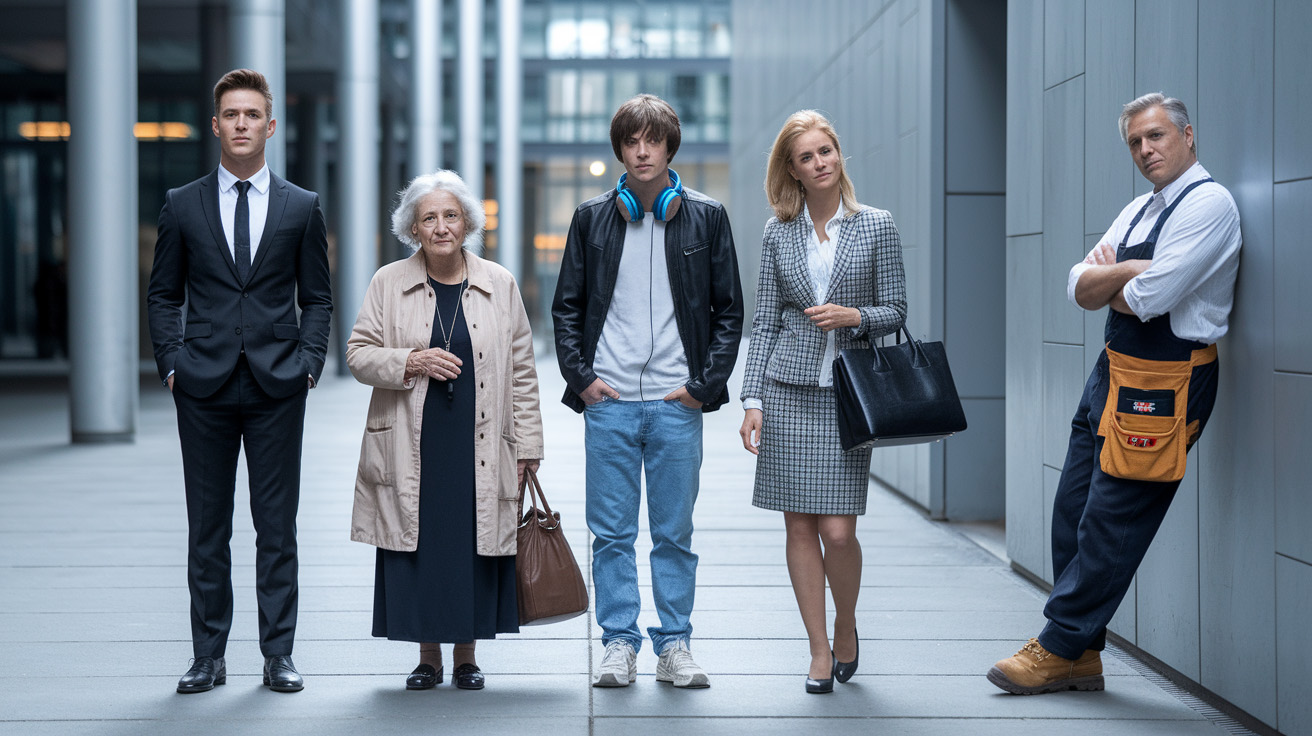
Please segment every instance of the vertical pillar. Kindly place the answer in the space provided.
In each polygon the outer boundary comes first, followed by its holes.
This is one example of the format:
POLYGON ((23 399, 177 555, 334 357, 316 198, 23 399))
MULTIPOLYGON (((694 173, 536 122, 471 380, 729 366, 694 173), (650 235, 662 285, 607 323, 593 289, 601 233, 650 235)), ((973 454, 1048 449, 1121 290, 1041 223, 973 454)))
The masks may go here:
MULTIPOLYGON (((285 0, 231 0, 229 7, 229 31, 231 59, 231 68, 248 68, 260 72, 268 81, 274 98, 273 116, 281 128, 288 122, 285 118, 286 81, 285 66, 285 0)), ((279 129, 266 145, 265 155, 270 171, 286 177, 285 129, 279 129)))
POLYGON ((522 0, 498 0, 497 109, 498 113, 496 190, 499 205, 498 240, 497 259, 518 281, 523 282, 522 243, 523 187, 521 106, 522 102, 521 19, 522 0))
POLYGON ((342 31, 345 38, 338 94, 340 197, 337 203, 340 225, 337 244, 336 325, 341 359, 337 373, 344 376, 347 371, 344 359, 345 342, 354 324, 366 290, 377 264, 379 241, 378 197, 379 69, 379 20, 377 4, 372 0, 342 0, 342 31))
POLYGON ((484 197, 484 159, 483 150, 484 86, 483 39, 484 35, 483 0, 460 0, 458 68, 459 112, 459 173, 479 200, 484 197))
POLYGON ((140 381, 138 271, 138 148, 133 132, 138 110, 136 0, 69 0, 67 97, 70 127, 68 184, 69 194, 69 296, 71 441, 76 442, 131 442, 135 435, 140 381))
POLYGON ((410 123, 408 173, 409 178, 438 170, 441 165, 442 128, 442 76, 441 72, 442 4, 439 0, 410 0, 410 28, 411 56, 410 123))

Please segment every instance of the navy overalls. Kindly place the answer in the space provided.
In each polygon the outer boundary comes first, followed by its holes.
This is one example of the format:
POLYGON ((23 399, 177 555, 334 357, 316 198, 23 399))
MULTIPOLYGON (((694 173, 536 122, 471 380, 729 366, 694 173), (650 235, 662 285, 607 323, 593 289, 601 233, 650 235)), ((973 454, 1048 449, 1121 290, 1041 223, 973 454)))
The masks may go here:
MULTIPOLYGON (((1103 650, 1107 628, 1169 507, 1184 471, 1184 454, 1200 434, 1214 407, 1218 376, 1215 346, 1179 338, 1171 331, 1169 313, 1147 321, 1109 309, 1105 332, 1106 347, 1089 377, 1073 421, 1068 450, 1055 498, 1052 520, 1052 558, 1055 584, 1044 611, 1048 623, 1038 638, 1043 647, 1061 657, 1076 660, 1086 649, 1103 650), (1144 480, 1123 478, 1125 466, 1155 472, 1174 464, 1167 455, 1175 455, 1179 465, 1174 480, 1144 480)), ((1145 242, 1126 248, 1126 242, 1147 209, 1148 204, 1136 215, 1118 249, 1117 261, 1152 258, 1160 231, 1179 203, 1196 187, 1213 179, 1207 178, 1190 184, 1160 215, 1145 242)))

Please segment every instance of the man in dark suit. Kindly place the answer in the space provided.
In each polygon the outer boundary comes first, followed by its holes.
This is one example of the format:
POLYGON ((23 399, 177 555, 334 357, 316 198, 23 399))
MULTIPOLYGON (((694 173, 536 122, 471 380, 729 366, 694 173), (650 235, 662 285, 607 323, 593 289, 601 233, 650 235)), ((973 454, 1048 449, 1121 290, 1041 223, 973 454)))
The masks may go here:
POLYGON ((279 692, 303 690, 303 681, 291 661, 298 600, 296 526, 305 402, 324 365, 332 305, 325 226, 317 195, 299 188, 271 173, 265 163, 265 142, 275 132, 270 89, 261 73, 243 69, 227 73, 214 88, 213 132, 220 139, 221 159, 217 171, 168 193, 161 213, 148 297, 149 325, 159 372, 175 399, 183 460, 189 528, 188 567, 194 660, 176 688, 181 693, 204 692, 226 681, 224 656, 233 612, 230 545, 238 450, 244 441, 250 484, 250 505, 255 528, 260 645, 265 658, 263 683, 279 692))

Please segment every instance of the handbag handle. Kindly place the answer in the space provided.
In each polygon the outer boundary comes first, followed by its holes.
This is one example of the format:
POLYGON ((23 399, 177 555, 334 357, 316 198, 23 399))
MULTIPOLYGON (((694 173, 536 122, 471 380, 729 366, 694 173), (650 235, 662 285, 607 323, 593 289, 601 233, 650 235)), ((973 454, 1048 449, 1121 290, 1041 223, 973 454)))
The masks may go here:
MULTIPOLYGON (((897 347, 901 345, 904 333, 912 354, 912 367, 917 368, 925 368, 932 364, 925 354, 921 342, 913 339, 904 323, 895 333, 897 347)), ((872 342, 873 371, 882 372, 892 370, 891 364, 881 355, 881 347, 872 342)))
POLYGON ((528 522, 524 518, 524 502, 527 489, 529 497, 530 507, 535 511, 534 518, 541 524, 539 514, 543 514, 547 520, 555 521, 551 526, 543 526, 547 531, 559 527, 559 520, 549 506, 535 472, 531 467, 525 467, 523 479, 520 484, 519 493, 519 516, 521 520, 519 527, 525 526, 528 522))

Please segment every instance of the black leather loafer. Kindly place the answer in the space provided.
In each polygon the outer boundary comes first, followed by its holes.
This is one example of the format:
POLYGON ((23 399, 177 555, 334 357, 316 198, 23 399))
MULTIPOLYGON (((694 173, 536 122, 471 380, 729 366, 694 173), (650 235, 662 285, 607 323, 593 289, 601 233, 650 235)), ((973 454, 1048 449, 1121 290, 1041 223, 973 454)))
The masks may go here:
POLYGON ((442 683, 444 678, 443 668, 435 668, 427 664, 419 664, 406 679, 406 690, 422 690, 431 689, 442 683))
POLYGON ((304 688, 303 678, 296 669, 289 655, 266 656, 263 672, 263 684, 275 692, 298 692, 304 688))
POLYGON ((806 680, 806 692, 812 694, 821 694, 832 693, 834 688, 834 680, 832 677, 818 680, 808 677, 806 680))
POLYGON ((854 637, 856 637, 856 654, 851 662, 838 662, 835 657, 835 662, 833 674, 835 679, 840 683, 844 683, 851 679, 857 669, 859 658, 859 635, 854 628, 854 637))
POLYGON ((482 690, 485 686, 485 677, 476 665, 466 663, 460 665, 454 670, 453 677, 453 681, 457 688, 469 690, 482 690))
POLYGON ((178 681, 177 692, 185 694, 203 692, 211 690, 216 686, 226 684, 226 667, 224 658, 201 657, 193 660, 189 669, 178 681))

